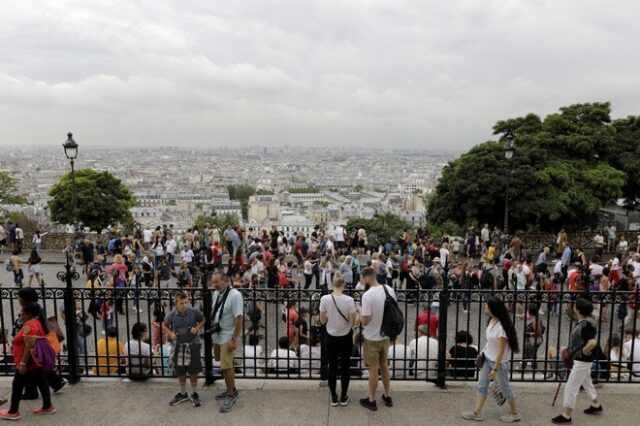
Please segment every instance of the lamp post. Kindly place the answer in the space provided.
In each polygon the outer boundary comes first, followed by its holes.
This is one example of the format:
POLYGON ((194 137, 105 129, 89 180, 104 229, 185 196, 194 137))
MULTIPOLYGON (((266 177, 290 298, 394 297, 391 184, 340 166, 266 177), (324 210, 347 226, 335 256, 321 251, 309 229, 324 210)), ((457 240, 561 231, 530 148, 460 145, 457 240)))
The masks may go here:
POLYGON ((505 143, 503 149, 505 157, 509 163, 508 173, 507 178, 506 185, 505 198, 504 221, 504 235, 508 235, 509 231, 508 223, 509 209, 509 200, 510 184, 511 176, 513 169, 513 163, 512 159, 515 152, 515 147, 513 141, 513 134, 510 132, 505 135, 505 143))
MULTIPOLYGON (((77 350, 77 339, 79 338, 76 327, 75 318, 75 301, 73 297, 72 270, 73 255, 74 249, 65 253, 66 260, 65 265, 66 272, 65 273, 66 289, 64 296, 65 319, 67 343, 67 350, 69 373, 69 382, 73 384, 79 381, 77 350)), ((72 133, 67 133, 68 138, 63 145, 65 155, 70 161, 71 166, 72 188, 72 206, 74 225, 77 231, 77 206, 74 161, 77 157, 78 151, 78 145, 73 139, 72 133)))

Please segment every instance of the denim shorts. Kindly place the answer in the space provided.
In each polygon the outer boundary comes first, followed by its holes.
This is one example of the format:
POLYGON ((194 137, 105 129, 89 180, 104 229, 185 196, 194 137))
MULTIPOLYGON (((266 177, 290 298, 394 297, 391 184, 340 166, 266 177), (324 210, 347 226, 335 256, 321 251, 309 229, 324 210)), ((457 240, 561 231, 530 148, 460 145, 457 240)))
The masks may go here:
MULTIPOLYGON (((509 370, 507 367, 507 362, 501 364, 497 371, 495 379, 504 397, 508 400, 512 400, 516 398, 516 395, 509 382, 509 370)), ((485 357, 485 361, 480 371, 476 390, 479 396, 488 397, 488 389, 490 381, 489 378, 489 374, 495 363, 485 357)))

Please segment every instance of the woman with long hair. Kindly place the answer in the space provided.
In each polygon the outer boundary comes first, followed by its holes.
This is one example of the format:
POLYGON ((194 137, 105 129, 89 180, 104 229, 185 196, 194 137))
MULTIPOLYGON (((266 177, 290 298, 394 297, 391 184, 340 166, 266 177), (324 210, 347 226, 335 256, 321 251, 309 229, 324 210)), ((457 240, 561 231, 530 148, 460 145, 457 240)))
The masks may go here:
POLYGON ((46 372, 35 361, 30 352, 35 346, 37 338, 43 338, 48 332, 47 325, 40 306, 33 302, 25 302, 20 313, 21 319, 24 324, 13 340, 13 356, 16 363, 16 371, 12 386, 11 405, 8 410, 0 410, 0 419, 16 420, 20 419, 19 405, 25 388, 29 384, 35 383, 42 396, 43 404, 41 408, 33 410, 33 414, 52 414, 57 411, 52 404, 46 372))
POLYGON ((486 338, 487 342, 481 353, 479 360, 481 364, 478 381, 476 402, 473 411, 461 413, 464 419, 476 421, 482 421, 481 411, 486 400, 490 381, 496 381, 502 394, 506 399, 510 409, 509 413, 500 417, 502 422, 516 422, 522 420, 517 408, 516 396, 509 383, 509 372, 508 363, 512 353, 519 352, 519 344, 515 328, 503 301, 498 296, 490 296, 486 301, 485 311, 490 317, 486 332, 486 338))

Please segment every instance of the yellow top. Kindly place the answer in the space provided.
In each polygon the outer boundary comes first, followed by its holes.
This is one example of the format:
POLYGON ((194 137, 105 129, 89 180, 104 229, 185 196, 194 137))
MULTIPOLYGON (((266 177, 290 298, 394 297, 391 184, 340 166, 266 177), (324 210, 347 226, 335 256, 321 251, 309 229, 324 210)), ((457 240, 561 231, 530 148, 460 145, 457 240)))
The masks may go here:
POLYGON ((96 374, 96 368, 93 369, 94 374, 106 375, 107 374, 117 374, 119 369, 120 361, 123 360, 125 355, 124 350, 124 345, 114 337, 106 337, 98 340, 97 345, 97 360, 98 368, 96 374))

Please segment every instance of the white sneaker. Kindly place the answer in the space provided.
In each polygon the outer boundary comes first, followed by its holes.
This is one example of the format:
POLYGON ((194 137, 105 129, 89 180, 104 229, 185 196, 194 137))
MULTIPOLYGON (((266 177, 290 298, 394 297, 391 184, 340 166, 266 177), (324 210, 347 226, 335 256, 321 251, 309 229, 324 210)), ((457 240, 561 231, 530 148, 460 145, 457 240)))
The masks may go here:
POLYGON ((518 422, 522 419, 518 411, 517 413, 511 413, 501 416, 500 419, 503 422, 509 423, 514 422, 518 422))
POLYGON ((462 418, 466 419, 467 420, 477 421, 479 422, 484 421, 483 417, 479 414, 477 414, 473 411, 468 411, 470 412, 465 412, 461 413, 462 418))

